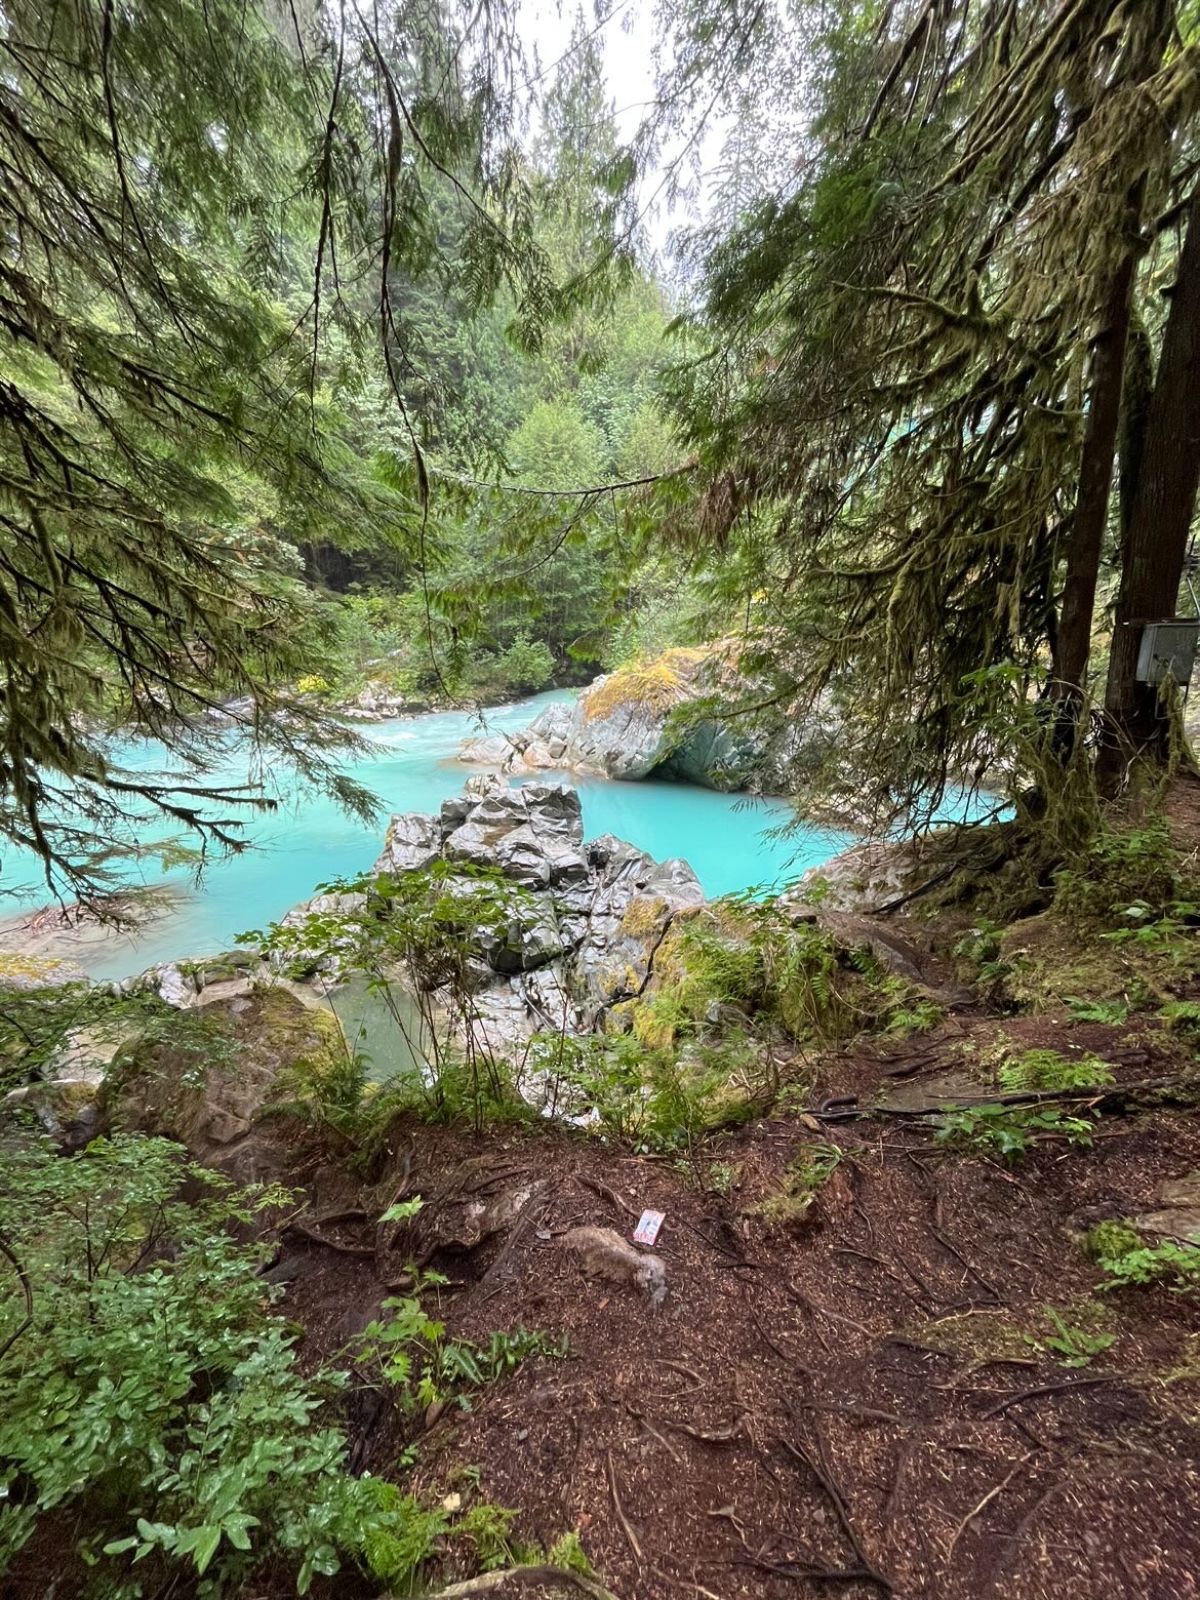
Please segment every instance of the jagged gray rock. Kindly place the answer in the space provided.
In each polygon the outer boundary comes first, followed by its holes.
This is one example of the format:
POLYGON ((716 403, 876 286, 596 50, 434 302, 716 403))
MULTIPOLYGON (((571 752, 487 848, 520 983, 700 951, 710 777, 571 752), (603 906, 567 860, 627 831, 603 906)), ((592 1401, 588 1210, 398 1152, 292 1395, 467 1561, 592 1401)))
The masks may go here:
POLYGON ((384 848, 373 869, 374 873, 399 872, 427 867, 437 860, 441 853, 442 833, 438 819, 418 812, 392 815, 385 839, 384 848))
POLYGON ((650 662, 619 670, 596 680, 573 701, 547 704, 525 730, 465 741, 458 754, 462 762, 514 774, 557 768, 603 775, 611 779, 635 781, 651 776, 671 778, 725 791, 781 792, 789 787, 789 773, 818 749, 834 730, 834 720, 823 714, 805 720, 783 713, 729 717, 708 714, 699 701, 753 699, 752 685, 738 672, 735 649, 726 641, 701 649, 672 649, 650 662))
MULTIPOLYGON (((703 889, 685 861, 660 862, 611 834, 585 844, 579 792, 564 784, 534 782, 510 789, 496 778, 470 781, 467 794, 444 802, 437 818, 416 814, 392 818, 388 841, 418 842, 419 848, 384 851, 380 871, 408 872, 438 859, 466 868, 491 869, 514 887, 508 918, 480 918, 472 961, 476 1025, 490 1049, 505 1054, 521 1049, 533 1033, 547 1031, 587 1032, 602 1024, 613 1006, 640 993, 650 975, 654 953, 674 916, 703 904, 703 889)), ((444 891, 461 898, 469 927, 471 897, 483 893, 479 881, 465 872, 446 877, 444 891)))

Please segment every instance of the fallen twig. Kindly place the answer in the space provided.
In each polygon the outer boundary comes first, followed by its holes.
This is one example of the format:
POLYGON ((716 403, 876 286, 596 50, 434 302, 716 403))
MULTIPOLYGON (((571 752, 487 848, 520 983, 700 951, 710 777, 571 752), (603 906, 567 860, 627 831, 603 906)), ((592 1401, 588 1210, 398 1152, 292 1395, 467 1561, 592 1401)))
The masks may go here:
POLYGON ((887 1579, 872 1569, 864 1568, 835 1568, 822 1565, 772 1562, 747 1553, 740 1558, 743 1563, 761 1571, 796 1580, 804 1580, 825 1583, 850 1583, 861 1582, 874 1584, 888 1594, 894 1592, 887 1579))
POLYGON ((608 1476, 612 1500, 616 1517, 640 1567, 644 1560, 642 1548, 636 1532, 625 1514, 620 1500, 611 1449, 606 1454, 608 1476))
POLYGON ((815 1447, 815 1454, 779 1435, 778 1440, 786 1452, 803 1463, 818 1481, 832 1504, 843 1531, 852 1548, 858 1564, 858 1575, 862 1580, 871 1582, 888 1594, 892 1592, 892 1582, 874 1568, 867 1557, 850 1517, 846 1503, 832 1470, 819 1426, 814 1418, 812 1424, 812 1434, 815 1447))
POLYGON ((896 1425, 905 1425, 907 1420, 896 1414, 875 1408, 852 1403, 840 1404, 829 1402, 820 1402, 809 1399, 791 1400, 791 1406, 824 1414, 859 1417, 867 1420, 896 1425))
POLYGON ((625 1201, 608 1185, 601 1181, 579 1173, 574 1173, 575 1181, 590 1189, 618 1209, 635 1218, 640 1218, 642 1212, 625 1201))
POLYGON ((683 1457, 663 1434, 659 1431, 645 1414, 626 1404, 626 1410, 654 1439, 662 1445, 680 1466, 684 1466, 685 1462, 683 1457))
POLYGON ((842 1314, 831 1310, 814 1301, 797 1289, 789 1280, 786 1286, 792 1298, 813 1316, 820 1315, 837 1322, 842 1323, 871 1338, 875 1337, 871 1330, 863 1324, 842 1314))
POLYGON ((650 1364, 662 1365, 690 1379, 697 1388, 702 1388, 704 1385, 699 1375, 694 1370, 683 1363, 669 1358, 649 1357, 648 1360, 650 1364))
POLYGON ((942 1247, 958 1261, 965 1271, 972 1275, 984 1290, 999 1304, 1003 1299, 994 1286, 953 1243, 935 1222, 931 1230, 935 1238, 942 1247))
MULTIPOLYGON (((923 1303, 921 1298, 913 1293, 880 1257, 849 1247, 834 1247, 832 1254, 854 1258, 871 1264, 880 1269, 898 1288, 902 1294, 919 1305, 923 1303)), ((927 1304, 933 1300, 927 1288, 924 1290, 927 1304)), ((917 1281, 914 1273, 909 1274, 917 1281)))
POLYGON ((953 1534, 946 1549, 945 1562, 948 1568, 959 1539, 970 1524, 1008 1485, 1018 1473, 1036 1455, 1036 1450, 1029 1450, 1013 1467, 1009 1473, 986 1494, 973 1509, 960 1521, 953 1534))
POLYGON ((750 1299, 746 1298, 744 1302, 759 1335, 763 1342, 783 1363, 791 1371, 807 1377, 812 1377, 811 1370, 801 1364, 784 1350, 767 1332, 755 1307, 750 1299))
POLYGON ((861 1105, 856 1096, 830 1097, 807 1113, 823 1123, 883 1118, 918 1123, 937 1116, 950 1107, 1025 1106, 1056 1104, 1079 1106, 1099 1115, 1117 1115, 1165 1106, 1193 1107, 1200 1103, 1200 1077, 1193 1073, 1150 1079, 1103 1088, 1029 1091, 952 1096, 937 1104, 921 1107, 897 1106, 875 1104, 861 1105))
POLYGON ((1118 1373, 1057 1382, 1033 1387, 1009 1396, 980 1414, 979 1420, 986 1420, 1001 1415, 1012 1407, 1028 1400, 1045 1395, 1075 1391, 1104 1384, 1126 1382, 1126 1378, 1118 1373))
POLYGON ((494 1592, 505 1587, 511 1588, 555 1585, 575 1589, 593 1600, 618 1600, 617 1596, 594 1579, 569 1569, 541 1565, 504 1569, 488 1572, 435 1591, 428 1591, 419 1600, 465 1600, 469 1597, 494 1592))
POLYGON ((311 1242, 340 1253, 363 1259, 375 1260, 376 1255, 375 1247, 347 1244, 330 1238, 296 1220, 292 1220, 283 1231, 286 1234, 295 1234, 311 1242))

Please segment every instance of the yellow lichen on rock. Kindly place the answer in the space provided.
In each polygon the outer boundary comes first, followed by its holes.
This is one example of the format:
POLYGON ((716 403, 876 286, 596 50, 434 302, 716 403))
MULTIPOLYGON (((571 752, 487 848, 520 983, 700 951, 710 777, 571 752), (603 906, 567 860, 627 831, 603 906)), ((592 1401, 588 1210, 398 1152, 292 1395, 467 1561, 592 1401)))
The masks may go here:
POLYGON ((671 709, 688 697, 699 669, 712 653, 706 648, 675 647, 650 660, 637 662, 613 671, 580 698, 585 721, 591 722, 609 717, 626 704, 659 712, 671 709))

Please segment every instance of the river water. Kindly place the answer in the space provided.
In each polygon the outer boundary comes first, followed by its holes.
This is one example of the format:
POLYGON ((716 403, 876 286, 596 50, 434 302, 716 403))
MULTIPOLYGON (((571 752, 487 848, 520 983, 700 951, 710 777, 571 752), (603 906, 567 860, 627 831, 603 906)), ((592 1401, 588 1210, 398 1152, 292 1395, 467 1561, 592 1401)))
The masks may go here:
MULTIPOLYGON (((118 978, 159 962, 229 950, 237 932, 263 927, 312 894, 318 884, 368 870, 380 851, 387 815, 398 811, 435 811, 444 799, 460 791, 470 769, 453 759, 461 739, 485 732, 522 729, 551 700, 571 698, 567 692, 555 691, 478 715, 465 712, 436 713, 372 724, 364 731, 373 748, 346 761, 346 770, 378 796, 382 813, 374 826, 345 815, 329 798, 310 790, 282 794, 278 811, 249 818, 245 832, 255 847, 235 856, 212 860, 198 887, 185 867, 163 874, 149 861, 136 870, 136 882, 171 884, 180 897, 172 912, 133 936, 122 936, 78 957, 94 978, 118 978)), ((623 783, 563 774, 581 793, 586 838, 612 832, 659 858, 681 857, 690 863, 709 897, 744 889, 774 890, 853 843, 851 834, 811 826, 781 837, 777 831, 792 820, 791 807, 779 800, 754 800, 672 782, 623 783)), ((10 854, 4 862, 2 913, 21 911, 47 899, 29 866, 10 854)), ((164 752, 152 745, 125 745, 119 755, 128 768, 159 770, 164 752)), ((220 770, 221 779, 246 782, 248 757, 232 747, 220 770)))

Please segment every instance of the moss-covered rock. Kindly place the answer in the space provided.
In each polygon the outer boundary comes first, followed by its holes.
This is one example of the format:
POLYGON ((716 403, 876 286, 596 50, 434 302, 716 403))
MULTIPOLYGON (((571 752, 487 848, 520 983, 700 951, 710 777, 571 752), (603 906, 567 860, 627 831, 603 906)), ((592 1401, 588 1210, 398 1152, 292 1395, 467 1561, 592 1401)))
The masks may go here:
POLYGON ((44 989, 56 989, 78 983, 85 984, 89 981, 85 972, 78 964, 67 958, 50 955, 31 954, 20 951, 0 951, 0 991, 31 992, 44 989))
POLYGON ((793 760, 803 739, 795 723, 781 714, 766 722, 758 715, 726 716, 723 707, 756 698, 748 681, 741 675, 734 643, 726 639, 701 647, 678 647, 622 667, 596 680, 570 708, 558 702, 546 708, 524 733, 467 742, 459 759, 516 773, 555 765, 623 780, 639 780, 653 773, 727 791, 781 789, 784 767, 793 760))
POLYGON ((322 1080, 337 1073, 345 1061, 345 1045, 337 1019, 330 1012, 306 1006, 285 988, 269 986, 177 1016, 135 1044, 115 1066, 105 1086, 104 1106, 113 1125, 178 1139, 196 1157, 210 1161, 242 1140, 264 1112, 318 1093, 322 1080))

